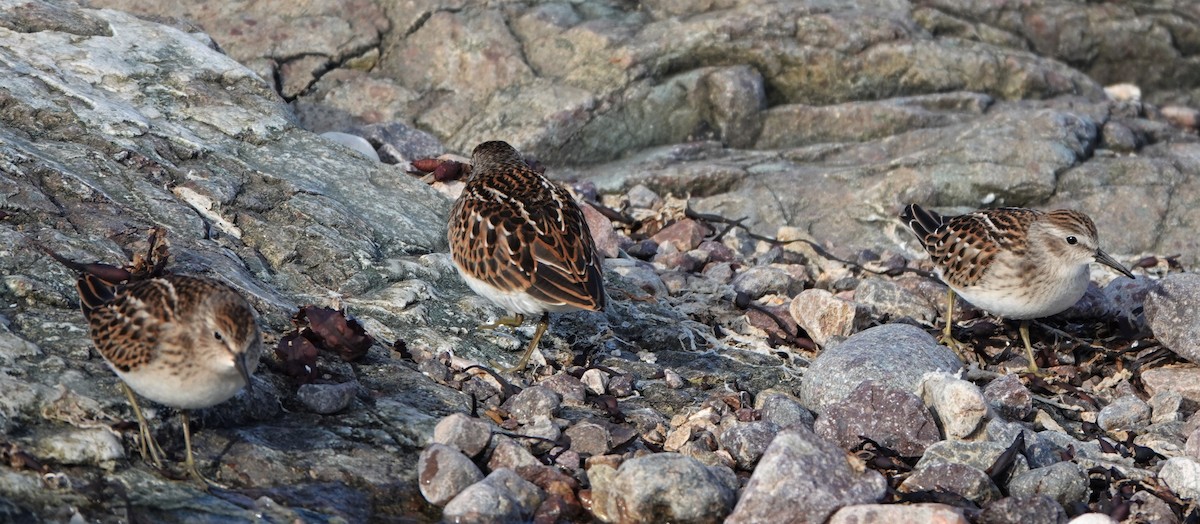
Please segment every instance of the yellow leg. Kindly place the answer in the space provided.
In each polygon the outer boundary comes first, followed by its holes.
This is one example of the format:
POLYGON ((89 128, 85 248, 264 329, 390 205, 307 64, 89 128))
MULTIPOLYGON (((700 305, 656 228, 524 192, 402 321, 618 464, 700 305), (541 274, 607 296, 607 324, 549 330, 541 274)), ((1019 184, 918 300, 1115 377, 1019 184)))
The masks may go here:
POLYGON ((543 313, 533 337, 528 347, 518 362, 514 367, 506 369, 507 372, 519 372, 524 370, 533 352, 538 346, 541 339, 548 327, 549 323, 549 313, 543 313))
POLYGON ((138 421, 139 431, 139 440, 140 450, 143 460, 150 462, 154 467, 162 469, 165 455, 161 448, 154 438, 132 390, 122 381, 119 386, 124 391, 138 421))
POLYGON ((196 480, 206 485, 224 488, 225 487, 209 479, 202 475, 197 467, 193 454, 190 433, 190 421, 186 411, 181 411, 180 414, 185 443, 186 452, 185 467, 190 475, 196 480))
POLYGON ((524 321, 524 316, 519 314, 511 317, 502 317, 491 323, 480 325, 479 329, 493 330, 503 326, 514 328, 520 327, 524 321))
POLYGON ((954 307, 956 299, 956 295, 952 288, 948 288, 947 301, 947 310, 945 318, 945 326, 940 342, 954 351, 959 357, 963 361, 964 365, 977 361, 977 357, 969 346, 957 340, 953 337, 954 313, 954 307))
POLYGON ((1032 348, 1029 336, 1029 320, 1022 320, 1020 323, 1019 332, 1025 347, 1029 364, 1028 371, 1031 373, 1039 373, 1039 369, 1036 363, 1036 359, 1032 348))

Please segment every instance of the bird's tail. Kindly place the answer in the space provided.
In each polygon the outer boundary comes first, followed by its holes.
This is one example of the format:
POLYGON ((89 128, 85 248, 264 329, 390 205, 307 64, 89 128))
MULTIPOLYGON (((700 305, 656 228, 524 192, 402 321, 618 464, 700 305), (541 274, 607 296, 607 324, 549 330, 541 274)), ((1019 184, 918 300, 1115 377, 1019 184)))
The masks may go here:
POLYGON ((79 273, 77 285, 83 311, 88 313, 113 300, 117 286, 129 280, 132 276, 128 270, 111 265, 98 263, 84 264, 67 258, 43 246, 42 250, 61 264, 70 269, 79 273))
POLYGON ((905 222, 908 227, 921 238, 925 238, 944 224, 945 220, 941 215, 933 211, 925 209, 917 204, 908 204, 900 215, 901 220, 905 222))

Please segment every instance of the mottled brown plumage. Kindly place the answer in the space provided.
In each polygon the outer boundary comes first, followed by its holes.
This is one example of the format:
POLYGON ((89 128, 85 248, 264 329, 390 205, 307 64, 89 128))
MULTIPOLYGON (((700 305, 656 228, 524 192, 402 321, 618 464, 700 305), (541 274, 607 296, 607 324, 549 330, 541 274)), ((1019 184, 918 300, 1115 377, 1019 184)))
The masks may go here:
POLYGON ((472 155, 472 174, 451 213, 448 236, 452 257, 460 274, 474 291, 521 318, 525 315, 544 315, 538 331, 517 368, 523 367, 545 328, 547 313, 583 310, 603 310, 607 300, 602 281, 602 265, 583 214, 568 192, 529 167, 514 148, 505 142, 493 141, 477 145, 472 155))
MULTIPOLYGON (((1098 247, 1097 230, 1092 220, 1084 214, 1073 210, 1042 211, 1019 208, 1003 208, 977 211, 962 215, 945 217, 912 203, 899 216, 915 234, 931 257, 938 275, 952 290, 976 306, 1000 316, 1025 321, 1059 313, 1077 302, 1086 291, 1089 280, 1088 264, 1093 261, 1109 266, 1132 278, 1132 274, 1098 247)), ((1026 345, 1032 368, 1036 368, 1027 335, 1027 322, 1023 322, 1021 333, 1026 345)), ((945 339, 952 341, 948 317, 945 339)))

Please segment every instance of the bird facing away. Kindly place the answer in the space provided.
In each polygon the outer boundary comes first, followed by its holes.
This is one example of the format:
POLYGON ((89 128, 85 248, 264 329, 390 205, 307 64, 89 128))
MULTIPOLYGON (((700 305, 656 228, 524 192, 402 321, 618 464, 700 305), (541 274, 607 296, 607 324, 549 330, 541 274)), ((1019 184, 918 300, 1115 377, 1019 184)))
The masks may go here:
POLYGON ((119 378, 138 420, 143 456, 162 468, 163 453, 153 438, 132 391, 157 403, 180 409, 187 455, 185 464, 189 472, 198 480, 209 483, 197 470, 192 451, 188 416, 186 410, 210 407, 225 401, 250 384, 250 376, 257 367, 262 347, 255 311, 239 293, 227 285, 210 279, 177 275, 169 275, 124 283, 111 281, 85 270, 76 281, 82 310, 88 322, 90 335, 98 351, 119 378))
POLYGON ((1028 335, 1028 320, 1057 314, 1077 303, 1089 285, 1089 263, 1096 262, 1108 266, 1131 278, 1135 278, 1131 272, 1098 247, 1097 228, 1086 214, 1071 210, 1042 211, 1020 208, 999 208, 946 217, 911 203, 900 215, 901 220, 913 231, 931 257, 938 276, 950 288, 944 341, 959 350, 951 335, 954 293, 960 295, 977 307, 999 316, 1021 321, 1020 332, 1028 357, 1030 371, 1037 372, 1037 367, 1028 335))
POLYGON ((504 141, 490 141, 479 145, 473 150, 471 175, 449 218, 448 237, 452 258, 460 275, 472 290, 514 315, 483 327, 491 329, 500 325, 519 326, 527 315, 541 315, 537 330, 528 347, 512 371, 524 369, 548 326, 550 312, 599 311, 605 308, 607 299, 602 280, 602 264, 583 213, 568 192, 542 175, 528 167, 517 150, 504 141))

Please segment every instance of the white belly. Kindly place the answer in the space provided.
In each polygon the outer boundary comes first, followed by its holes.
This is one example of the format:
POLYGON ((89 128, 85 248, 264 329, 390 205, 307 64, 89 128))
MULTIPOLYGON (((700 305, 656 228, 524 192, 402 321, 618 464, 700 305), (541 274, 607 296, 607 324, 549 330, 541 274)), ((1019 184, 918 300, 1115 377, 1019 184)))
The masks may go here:
POLYGON ((160 404, 180 409, 199 409, 213 406, 229 399, 245 386, 245 381, 236 368, 231 366, 227 373, 216 374, 207 372, 196 374, 205 376, 189 376, 185 373, 174 375, 152 367, 126 373, 114 370, 123 381, 140 396, 160 404))
POLYGON ((577 311, 581 309, 569 305, 560 303, 556 304, 544 302, 533 297, 523 291, 507 291, 501 290, 481 280, 472 277, 459 269, 460 276, 475 293, 485 298, 514 315, 536 316, 546 312, 558 313, 562 312, 577 311))
MULTIPOLYGON (((1058 274, 1041 274, 1032 282, 1024 282, 1012 285, 986 278, 977 285, 966 288, 952 287, 956 293, 976 307, 1002 317, 1018 320, 1041 318, 1059 313, 1069 308, 1078 302, 1086 291, 1089 283, 1088 266, 1084 264, 1074 271, 1069 270, 1058 274)), ((1012 279, 1004 279, 1011 283, 1012 279)))

